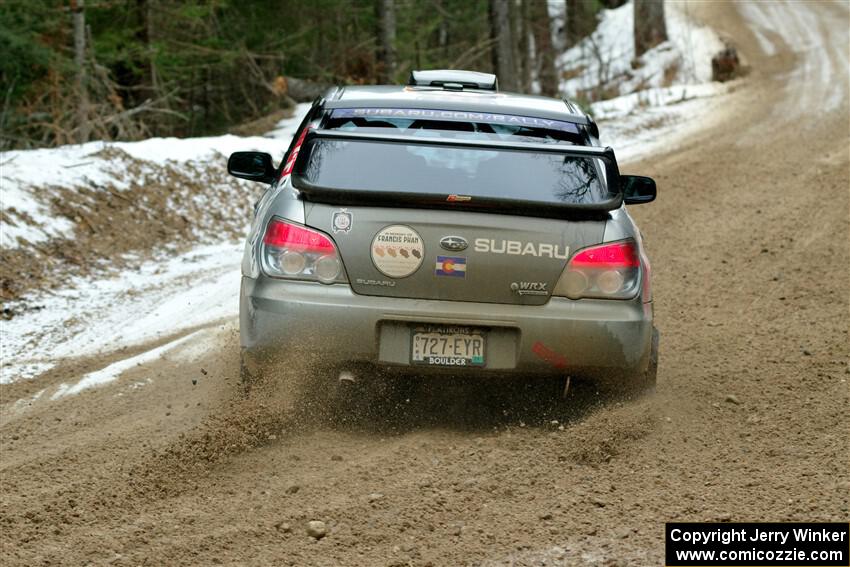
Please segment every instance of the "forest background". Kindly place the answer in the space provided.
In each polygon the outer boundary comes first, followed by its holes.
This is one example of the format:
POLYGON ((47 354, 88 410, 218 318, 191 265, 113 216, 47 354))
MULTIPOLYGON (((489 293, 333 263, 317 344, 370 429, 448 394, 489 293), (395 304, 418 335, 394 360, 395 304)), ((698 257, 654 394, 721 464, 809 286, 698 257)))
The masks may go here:
MULTIPOLYGON (((404 83, 411 69, 458 68, 498 73, 502 90, 557 96, 565 76, 557 67, 557 55, 593 33, 601 9, 620 7, 626 0, 129 0, 0 0, 0 150, 56 146, 93 140, 138 140, 155 136, 198 136, 225 133, 250 134, 262 131, 288 113, 295 102, 310 101, 331 84, 404 83)), ((635 56, 666 40, 663 0, 634 0, 635 56)), ((577 101, 583 105, 605 97, 605 92, 586 92, 577 101)))

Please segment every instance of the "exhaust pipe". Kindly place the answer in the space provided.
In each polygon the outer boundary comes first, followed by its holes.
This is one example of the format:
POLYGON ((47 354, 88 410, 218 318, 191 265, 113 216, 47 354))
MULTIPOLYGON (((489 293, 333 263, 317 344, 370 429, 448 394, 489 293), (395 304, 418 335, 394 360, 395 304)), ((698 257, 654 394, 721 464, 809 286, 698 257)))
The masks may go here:
POLYGON ((566 399, 568 397, 569 393, 571 379, 571 375, 567 375, 566 378, 563 391, 562 394, 562 399, 566 399))
POLYGON ((339 385, 352 385, 356 382, 356 378, 353 372, 348 370, 344 370, 339 373, 338 379, 339 385))

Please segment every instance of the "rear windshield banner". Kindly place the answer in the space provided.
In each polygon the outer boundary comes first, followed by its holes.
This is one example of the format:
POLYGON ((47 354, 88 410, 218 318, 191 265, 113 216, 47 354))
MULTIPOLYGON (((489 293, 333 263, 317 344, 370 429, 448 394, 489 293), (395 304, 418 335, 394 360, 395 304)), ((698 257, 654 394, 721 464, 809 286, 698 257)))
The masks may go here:
POLYGON ((381 118, 422 119, 443 120, 463 122, 479 122, 555 130, 576 134, 580 131, 575 123, 542 118, 480 112, 475 112, 452 110, 417 109, 377 108, 339 108, 332 111, 332 118, 353 118, 358 117, 381 118))

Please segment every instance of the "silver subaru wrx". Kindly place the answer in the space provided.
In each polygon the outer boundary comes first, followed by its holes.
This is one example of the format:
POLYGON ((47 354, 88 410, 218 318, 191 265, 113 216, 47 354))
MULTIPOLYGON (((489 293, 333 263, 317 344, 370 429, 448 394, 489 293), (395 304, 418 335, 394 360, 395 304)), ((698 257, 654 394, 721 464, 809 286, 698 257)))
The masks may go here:
POLYGON ((270 184, 258 202, 245 250, 240 305, 240 328, 244 378, 261 373, 266 355, 308 351, 318 370, 340 372, 367 364, 415 373, 449 372, 457 378, 472 374, 582 376, 633 391, 653 386, 657 367, 657 334, 654 330, 649 264, 639 233, 625 206, 653 201, 656 191, 653 179, 621 175, 612 149, 599 147, 597 125, 568 101, 500 92, 494 75, 462 71, 414 71, 407 86, 338 87, 317 98, 277 168, 268 153, 234 152, 227 163, 231 175, 270 184))

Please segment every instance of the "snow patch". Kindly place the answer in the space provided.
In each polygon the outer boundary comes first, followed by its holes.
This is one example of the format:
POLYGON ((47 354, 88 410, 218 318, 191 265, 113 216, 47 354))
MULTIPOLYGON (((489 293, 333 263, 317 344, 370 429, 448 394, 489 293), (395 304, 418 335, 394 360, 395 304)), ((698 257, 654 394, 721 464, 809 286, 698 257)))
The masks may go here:
POLYGON ((312 103, 299 103, 294 110, 292 117, 280 121, 273 130, 265 134, 266 137, 285 140, 288 145, 304 118, 312 106, 312 103))
POLYGON ((602 95, 620 95, 629 94, 643 89, 710 82, 712 78, 711 57, 724 48, 723 43, 711 28, 696 24, 690 17, 688 3, 666 2, 665 9, 668 40, 639 57, 635 57, 633 34, 633 6, 630 2, 618 8, 601 12, 599 25, 593 34, 565 52, 558 60, 562 73, 568 77, 561 84, 562 91, 570 98, 581 100, 598 98, 602 95))
POLYGON ((705 128, 713 116, 722 114, 725 99, 719 95, 711 98, 691 98, 663 106, 643 108, 640 112, 635 112, 618 119, 599 121, 601 146, 612 146, 622 169, 630 163, 661 153, 676 151, 680 146, 681 141, 705 128), (699 116, 700 120, 693 120, 694 116, 699 116))
MULTIPOLYGON (((7 384, 15 381, 19 379, 28 379, 39 375, 53 368, 55 364, 51 362, 10 363, 5 362, 10 359, 4 346, 2 357, 3 364, 0 367, 0 384, 7 384)), ((5 341, 5 334, 2 339, 5 341)))
POLYGON ((193 363, 210 351, 215 343, 215 338, 213 329, 206 328, 200 331, 199 340, 188 342, 180 345, 173 352, 169 353, 169 360, 173 360, 180 363, 193 363))
MULTIPOLYGON (((799 61, 784 87, 787 92, 786 105, 791 107, 777 107, 775 111, 779 116, 789 112, 807 113, 816 107, 820 113, 833 111, 845 103, 844 90, 834 87, 834 82, 846 76, 848 61, 847 43, 850 39, 850 29, 845 18, 837 17, 830 21, 831 33, 823 33, 820 27, 822 23, 806 2, 747 2, 738 4, 742 14, 750 23, 750 29, 754 32, 762 50, 769 57, 777 52, 775 45, 766 35, 776 38, 788 49, 799 55, 799 61), (833 38, 831 43, 826 38, 833 38)), ((848 2, 830 3, 833 9, 848 11, 848 2)))
POLYGON ((631 114, 652 107, 663 107, 693 99, 710 97, 726 91, 721 83, 708 83, 693 85, 677 85, 665 88, 651 88, 612 99, 596 102, 591 105, 594 117, 598 121, 620 119, 631 114))
MULTIPOLYGON (((634 161, 655 153, 675 148, 677 141, 701 127, 712 111, 721 109, 716 98, 734 88, 728 83, 712 82, 711 58, 724 48, 724 44, 712 29, 697 24, 689 14, 690 6, 687 2, 666 1, 665 12, 668 40, 635 59, 633 35, 633 6, 631 2, 612 10, 601 10, 599 25, 592 35, 563 53, 558 62, 565 80, 561 84, 562 91, 570 98, 586 104, 600 128, 600 144, 614 147, 619 162, 634 161)), ((553 0, 549 0, 550 12, 562 16, 562 9, 553 9, 553 0)))
POLYGON ((755 36, 760 47, 766 56, 772 56, 776 54, 777 50, 773 43, 767 37, 764 33, 772 29, 772 25, 770 20, 763 11, 763 7, 761 3, 753 2, 739 2, 737 6, 741 14, 751 22, 750 29, 755 36))
POLYGON ((28 409, 45 393, 46 389, 42 389, 37 392, 31 396, 17 400, 11 405, 11 410, 16 413, 22 413, 28 409))
POLYGON ((217 160, 235 151, 265 151, 280 159, 285 153, 293 132, 310 108, 310 104, 298 104, 292 117, 280 121, 274 130, 266 136, 241 137, 233 135, 193 138, 153 138, 136 142, 106 142, 100 141, 54 148, 0 152, 0 247, 14 248, 19 245, 18 239, 36 243, 58 237, 70 237, 73 233, 73 223, 66 219, 53 217, 50 213, 48 202, 50 192, 43 190, 51 186, 104 188, 109 186, 124 190, 129 187, 126 177, 125 165, 119 160, 99 154, 105 150, 119 150, 136 159, 144 162, 152 170, 167 165, 192 172, 203 169, 210 161, 217 160))
POLYGON ((240 265, 242 244, 227 243, 199 247, 179 256, 145 262, 138 270, 126 270, 109 279, 77 279, 67 288, 48 293, 33 294, 25 299, 31 309, 9 320, 0 320, 0 334, 3 354, 0 369, 0 384, 36 376, 52 367, 61 358, 88 356, 154 340, 187 329, 234 317, 238 311, 238 295, 241 278, 240 265))
POLYGON ((135 356, 116 362, 100 370, 87 374, 74 385, 61 384, 55 393, 51 396, 51 400, 56 400, 71 395, 77 394, 84 390, 100 386, 115 380, 124 372, 130 369, 159 359, 167 352, 198 337, 202 331, 197 331, 186 336, 135 356))

